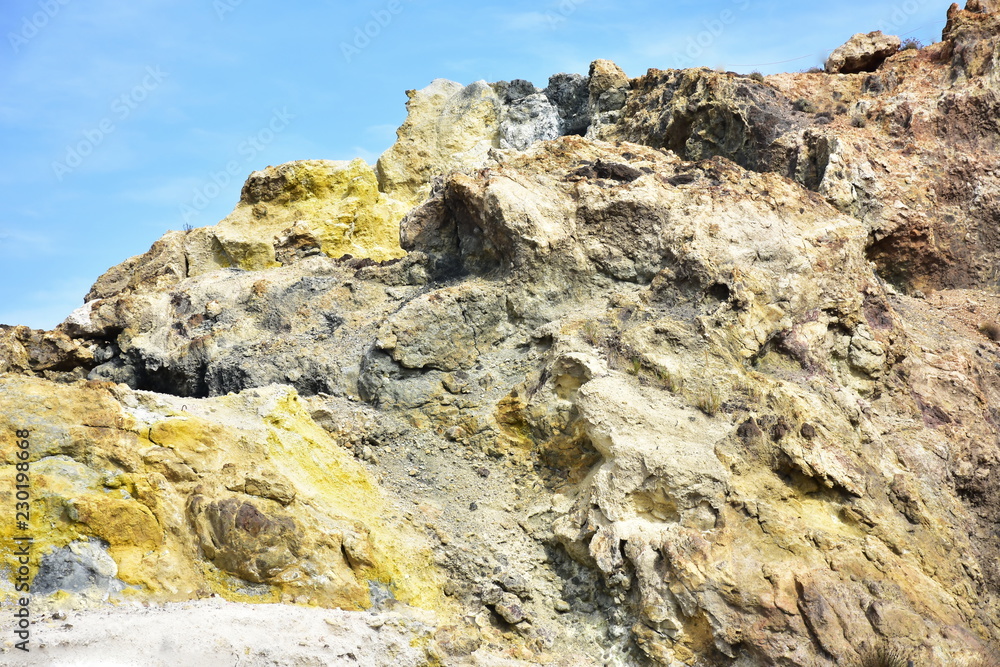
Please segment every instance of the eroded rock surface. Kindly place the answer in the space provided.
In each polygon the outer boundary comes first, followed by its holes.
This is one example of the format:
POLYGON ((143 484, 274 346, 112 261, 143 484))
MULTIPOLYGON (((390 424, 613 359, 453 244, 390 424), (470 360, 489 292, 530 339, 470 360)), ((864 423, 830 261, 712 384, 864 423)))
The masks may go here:
POLYGON ((826 72, 832 74, 850 74, 862 72, 874 72, 886 59, 894 54, 899 50, 901 43, 900 38, 894 35, 884 35, 880 30, 865 34, 861 33, 856 34, 847 42, 833 51, 827 59, 825 65, 826 72))
POLYGON ((17 430, 30 430, 37 461, 30 466, 35 499, 33 525, 39 529, 34 553, 40 593, 63 590, 99 595, 109 593, 112 577, 118 588, 162 599, 187 599, 216 592, 228 598, 264 601, 291 600, 356 609, 370 606, 370 581, 391 589, 401 601, 429 603, 440 596, 440 576, 432 565, 429 546, 390 519, 391 511, 368 473, 312 420, 290 387, 267 387, 207 402, 191 403, 160 395, 133 392, 120 385, 81 381, 72 385, 55 385, 45 380, 7 376, 0 387, 0 411, 5 499, 12 494, 17 430))
POLYGON ((658 71, 631 80, 611 61, 595 61, 587 75, 555 75, 544 90, 522 80, 465 86, 442 80, 409 95, 409 117, 374 172, 362 163, 295 162, 251 175, 236 211, 217 227, 165 235, 150 251, 109 271, 57 331, 3 330, 0 387, 4 480, 14 474, 14 431, 30 428, 45 539, 33 561, 40 589, 90 602, 107 598, 192 599, 214 592, 228 598, 379 610, 413 638, 405 659, 441 664, 855 665, 867 648, 888 645, 921 665, 962 665, 1000 643, 1000 460, 997 404, 1000 397, 1000 299, 996 286, 994 70, 999 24, 991 3, 972 2, 951 8, 943 43, 888 55, 875 72, 782 74, 759 79, 703 69, 658 71))
MULTIPOLYGON (((187 278, 229 267, 246 270, 262 270, 314 255, 382 261, 403 256, 398 244, 398 224, 408 207, 380 192, 374 170, 362 160, 349 161, 303 160, 265 169, 251 174, 243 188, 240 201, 232 213, 216 225, 183 232, 170 232, 154 244, 150 250, 111 269, 99 278, 87 295, 87 302, 154 286, 167 286, 187 278)), ((70 317, 69 326, 80 325, 79 331, 88 331, 90 312, 81 312, 70 317)))

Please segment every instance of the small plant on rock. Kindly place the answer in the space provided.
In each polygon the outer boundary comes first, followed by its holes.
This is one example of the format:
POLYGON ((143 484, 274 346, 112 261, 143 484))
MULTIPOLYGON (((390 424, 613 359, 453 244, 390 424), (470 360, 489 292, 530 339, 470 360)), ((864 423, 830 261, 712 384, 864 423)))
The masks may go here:
POLYGON ((672 393, 676 393, 680 391, 683 386, 683 378, 679 375, 668 370, 657 369, 656 374, 657 378, 663 387, 672 393))
POLYGON ((709 416, 713 416, 718 413, 722 405, 722 398, 720 393, 715 387, 711 387, 705 392, 699 395, 696 405, 702 412, 709 416))
POLYGON ((580 331, 584 341, 593 346, 598 346, 601 342, 601 331, 599 325, 595 322, 591 320, 584 324, 580 331))
POLYGON ((749 78, 755 81, 762 83, 765 81, 764 75, 758 71, 754 71, 748 75, 749 78))
POLYGON ((900 49, 901 51, 912 50, 919 50, 923 48, 923 43, 919 40, 915 38, 908 38, 902 41, 900 49))

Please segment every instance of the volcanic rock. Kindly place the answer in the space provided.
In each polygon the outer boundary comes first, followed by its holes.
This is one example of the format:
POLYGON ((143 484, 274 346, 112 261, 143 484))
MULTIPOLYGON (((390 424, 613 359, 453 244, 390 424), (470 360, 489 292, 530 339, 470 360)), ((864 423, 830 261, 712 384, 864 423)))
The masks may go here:
POLYGON ((859 33, 854 35, 844 44, 833 51, 828 58, 825 64, 826 72, 832 74, 848 74, 862 72, 874 72, 890 56, 896 53, 900 49, 901 41, 899 37, 892 35, 883 35, 881 31, 876 31, 865 34, 859 33))
POLYGON ((550 664, 831 665, 858 663, 869 647, 890 646, 921 666, 962 664, 985 656, 1000 640, 1000 454, 1000 374, 996 154, 1000 147, 993 63, 1000 34, 990 2, 951 8, 942 43, 882 56, 876 72, 779 74, 762 78, 708 70, 651 71, 631 81, 610 61, 594 61, 588 76, 555 74, 543 91, 524 80, 464 86, 441 80, 409 95, 409 116, 374 171, 361 163, 294 162, 251 174, 235 212, 216 227, 167 234, 150 251, 108 271, 55 333, 8 327, 0 333, 0 500, 11 504, 18 431, 29 430, 39 521, 47 527, 33 560, 38 585, 83 605, 123 597, 191 600, 213 592, 231 600, 280 601, 376 611, 350 637, 388 626, 431 664, 550 664))

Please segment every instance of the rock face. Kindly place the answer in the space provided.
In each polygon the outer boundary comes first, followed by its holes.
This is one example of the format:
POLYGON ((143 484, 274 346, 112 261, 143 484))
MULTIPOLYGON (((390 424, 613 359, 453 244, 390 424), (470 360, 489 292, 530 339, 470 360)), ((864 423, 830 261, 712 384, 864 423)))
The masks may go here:
POLYGON ((451 169, 477 166, 484 161, 490 148, 498 146, 503 104, 492 87, 482 81, 466 86, 442 79, 437 79, 422 91, 407 91, 408 119, 397 132, 398 140, 379 160, 377 166, 380 189, 391 196, 412 205, 420 202, 429 190, 429 185, 434 175, 451 169))
POLYGON ((978 13, 993 13, 1000 12, 1000 4, 995 0, 968 0, 966 7, 967 11, 978 13))
POLYGON ((486 163, 491 149, 524 150, 536 142, 568 135, 584 135, 603 124, 615 121, 624 104, 629 82, 623 71, 610 61, 601 60, 593 62, 590 78, 572 74, 553 75, 544 91, 523 80, 503 81, 492 84, 480 81, 467 86, 440 79, 421 91, 408 91, 408 119, 399 129, 397 142, 380 157, 377 165, 380 187, 391 196, 412 205, 422 202, 429 194, 433 177, 454 170, 478 169, 486 163))
POLYGON ((61 332, 50 332, 35 330, 22 326, 13 327, 0 325, 0 373, 16 373, 42 376, 55 380, 72 380, 85 378, 88 370, 96 363, 93 346, 85 345, 61 332))
MULTIPOLYGON (((229 267, 247 270, 257 270, 278 266, 301 257, 320 254, 338 258, 348 255, 354 258, 380 261, 403 256, 398 244, 398 223, 408 208, 380 192, 373 169, 360 159, 349 162, 310 160, 294 162, 252 173, 244 186, 239 203, 229 216, 216 225, 184 232, 171 232, 158 241, 147 253, 130 259, 101 276, 87 295, 87 302, 143 287, 173 284, 185 278, 229 267)), ((70 318, 71 322, 90 316, 82 313, 70 318)))
POLYGON ((293 391, 286 387, 270 387, 196 404, 107 384, 54 385, 44 380, 8 376, 0 387, 4 500, 11 500, 15 456, 14 431, 29 429, 37 458, 31 469, 35 492, 34 526, 43 529, 36 537, 36 586, 39 594, 63 589, 99 598, 128 589, 163 599, 187 599, 214 592, 228 598, 262 601, 297 600, 356 609, 370 606, 369 581, 388 588, 401 600, 431 605, 440 594, 440 576, 430 562, 430 547, 406 529, 387 519, 388 509, 367 472, 313 422, 293 391))
MULTIPOLYGON (((360 159, 349 163, 312 160, 291 163, 253 173, 244 186, 239 205, 230 215, 213 228, 215 239, 231 265, 250 270, 266 268, 299 256, 320 253, 333 257, 348 255, 379 261, 403 256, 398 246, 397 224, 407 208, 379 192, 375 172, 360 159)), ((206 261, 207 267, 189 268, 189 275, 216 268, 206 261)))
POLYGON ((995 162, 1000 136, 993 114, 997 15, 972 3, 951 9, 943 43, 890 56, 875 73, 777 75, 761 80, 703 69, 650 72, 632 81, 610 61, 594 61, 587 76, 555 75, 543 91, 523 80, 465 86, 440 80, 409 96, 409 117, 374 172, 362 163, 295 162, 251 175, 235 212, 216 227, 166 235, 149 252, 108 271, 55 333, 9 328, 0 335, 0 500, 10 502, 18 430, 28 429, 44 534, 32 564, 38 591, 80 600, 225 598, 379 610, 412 636, 406 659, 437 664, 840 666, 887 647, 924 666, 972 662, 1000 643, 1000 429, 1000 295, 996 293, 995 162))
MULTIPOLYGON (((964 11, 953 5, 941 42, 921 50, 900 51, 892 46, 876 71, 837 76, 790 74, 769 76, 765 81, 704 69, 652 71, 625 84, 605 61, 595 61, 593 77, 555 75, 543 93, 557 111, 560 135, 581 135, 609 141, 628 141, 668 149, 689 160, 722 155, 751 170, 778 172, 823 195, 841 211, 862 221, 872 238, 867 252, 885 277, 905 291, 978 287, 996 284, 993 268, 1000 259, 1000 246, 993 237, 997 193, 990 166, 997 147, 995 102, 992 98, 1000 21, 987 5, 973 3, 964 11)), ((554 121, 552 111, 535 97, 517 117, 528 120, 518 133, 509 128, 505 140, 489 131, 488 142, 495 148, 520 147, 533 138, 550 138, 554 121)), ((402 162, 423 165, 409 187, 414 204, 430 194, 432 173, 483 168, 490 149, 484 147, 461 166, 452 159, 427 159, 412 149, 402 162)), ((400 140, 382 159, 386 169, 405 147, 423 142, 409 139, 414 127, 437 128, 437 122, 415 121, 400 128, 400 140)), ((497 83, 501 124, 507 97, 538 95, 528 82, 497 83)))
POLYGON ((879 30, 865 34, 861 33, 853 35, 850 40, 832 52, 825 63, 826 72, 832 74, 849 74, 863 72, 874 72, 889 57, 896 53, 900 49, 901 41, 899 37, 892 35, 884 35, 879 30))

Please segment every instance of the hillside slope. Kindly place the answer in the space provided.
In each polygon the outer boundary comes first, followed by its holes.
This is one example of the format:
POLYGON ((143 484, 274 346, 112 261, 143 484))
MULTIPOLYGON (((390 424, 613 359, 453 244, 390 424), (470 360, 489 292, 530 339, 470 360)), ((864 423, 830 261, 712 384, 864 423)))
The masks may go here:
MULTIPOLYGON (((407 636, 406 664, 844 665, 879 645, 895 647, 920 665, 956 665, 1000 645, 1000 311, 998 280, 1000 14, 976 1, 950 8, 942 43, 892 55, 866 72, 784 74, 760 78, 702 69, 653 71, 632 80, 609 61, 594 61, 588 76, 556 74, 544 90, 522 81, 462 85, 440 80, 409 94, 409 117, 377 165, 308 159, 252 173, 234 213, 216 226, 169 234, 96 280, 82 307, 51 333, 10 326, 0 331, 0 500, 13 507, 19 431, 31 432, 35 597, 48 609, 221 598, 344 609, 341 631, 359 637, 390 623, 377 660, 407 636)), ((8 564, 14 528, 6 526, 0 553, 8 564)), ((302 665, 341 659, 316 649, 302 665)))

